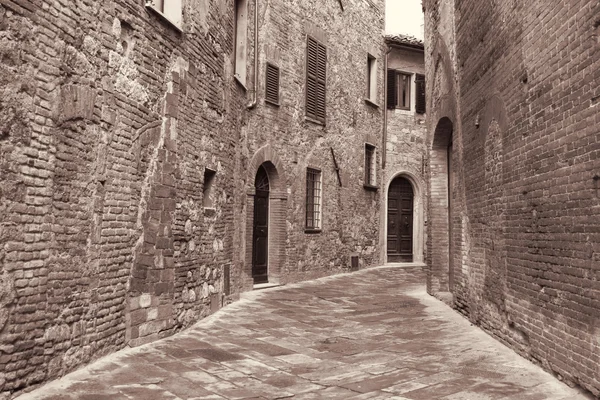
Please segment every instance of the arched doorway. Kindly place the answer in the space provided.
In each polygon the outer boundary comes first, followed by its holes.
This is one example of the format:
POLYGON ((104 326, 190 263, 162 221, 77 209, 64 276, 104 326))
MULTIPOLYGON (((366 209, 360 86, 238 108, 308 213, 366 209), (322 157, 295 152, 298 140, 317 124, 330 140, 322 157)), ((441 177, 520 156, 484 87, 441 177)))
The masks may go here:
POLYGON ((255 284, 265 283, 268 282, 268 245, 269 211, 269 195, 270 191, 269 178, 266 170, 262 164, 258 169, 255 179, 255 195, 254 204, 252 262, 252 276, 255 284))
POLYGON ((428 251, 431 255, 430 261, 431 269, 430 280, 428 287, 434 292, 441 292, 452 291, 454 284, 454 270, 453 265, 455 246, 453 239, 454 193, 456 186, 454 174, 453 145, 453 123, 449 118, 444 117, 439 120, 434 133, 430 157, 430 247, 428 251))
POLYGON ((413 262, 413 229, 414 217, 413 212, 414 194, 412 186, 409 180, 403 177, 396 177, 391 183, 388 190, 387 231, 387 262, 413 262))

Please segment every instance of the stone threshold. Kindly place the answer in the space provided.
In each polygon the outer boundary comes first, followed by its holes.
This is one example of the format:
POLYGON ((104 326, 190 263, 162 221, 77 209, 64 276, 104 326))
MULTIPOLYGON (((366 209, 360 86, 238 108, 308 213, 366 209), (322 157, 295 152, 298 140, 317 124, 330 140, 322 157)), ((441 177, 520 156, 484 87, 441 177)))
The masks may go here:
POLYGON ((266 289, 283 286, 284 285, 282 285, 278 283, 271 283, 267 282, 267 283, 258 284, 254 284, 253 286, 253 290, 259 290, 266 289))
POLYGON ((387 263, 381 266, 375 267, 376 268, 403 268, 422 267, 422 268, 426 267, 426 264, 422 262, 398 262, 396 263, 387 263))

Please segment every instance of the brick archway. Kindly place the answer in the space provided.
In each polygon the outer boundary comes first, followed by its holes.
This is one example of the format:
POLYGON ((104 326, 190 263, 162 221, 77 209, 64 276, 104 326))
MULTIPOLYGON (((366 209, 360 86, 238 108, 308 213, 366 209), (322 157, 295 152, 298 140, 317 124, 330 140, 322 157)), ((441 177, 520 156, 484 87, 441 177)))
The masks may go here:
POLYGON ((454 281, 453 254, 455 249, 452 242, 453 214, 453 195, 452 148, 454 125, 451 119, 443 116, 437 123, 434 133, 430 156, 429 179, 430 189, 428 247, 428 277, 427 281, 429 293, 452 291, 454 281))
POLYGON ((245 265, 244 270, 246 281, 252 282, 252 265, 254 209, 255 189, 255 177, 258 170, 261 166, 265 168, 268 176, 270 186, 269 197, 268 248, 268 283, 277 284, 281 282, 281 271, 285 261, 285 246, 287 239, 286 221, 287 205, 287 186, 283 164, 270 145, 266 145, 257 151, 252 158, 247 169, 246 190, 247 197, 246 218, 246 238, 245 265))

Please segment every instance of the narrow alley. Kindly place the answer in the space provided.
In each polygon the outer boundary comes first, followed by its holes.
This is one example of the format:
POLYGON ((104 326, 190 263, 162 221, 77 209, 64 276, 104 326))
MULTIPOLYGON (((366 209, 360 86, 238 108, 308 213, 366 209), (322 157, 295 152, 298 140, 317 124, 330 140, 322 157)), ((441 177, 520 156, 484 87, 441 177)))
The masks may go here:
POLYGON ((144 346, 115 353, 19 398, 57 400, 82 399, 147 399, 345 399, 477 400, 496 399, 529 400, 574 400, 587 398, 505 347, 444 304, 426 293, 421 268, 382 267, 271 289, 246 293, 242 300, 228 306, 182 333, 144 346))

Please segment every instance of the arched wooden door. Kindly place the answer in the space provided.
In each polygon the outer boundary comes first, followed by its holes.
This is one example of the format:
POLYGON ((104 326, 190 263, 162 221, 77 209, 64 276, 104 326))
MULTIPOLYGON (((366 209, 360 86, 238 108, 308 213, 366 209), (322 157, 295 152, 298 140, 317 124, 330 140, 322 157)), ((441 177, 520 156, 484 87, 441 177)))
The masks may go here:
POLYGON ((414 195, 411 183, 406 178, 398 177, 393 180, 389 188, 388 194, 387 233, 387 254, 388 262, 413 262, 413 207, 414 195))
POLYGON ((253 224, 253 242, 252 273, 255 284, 268 282, 268 236, 269 214, 269 181, 267 172, 263 166, 259 166, 255 179, 254 215, 253 224))

